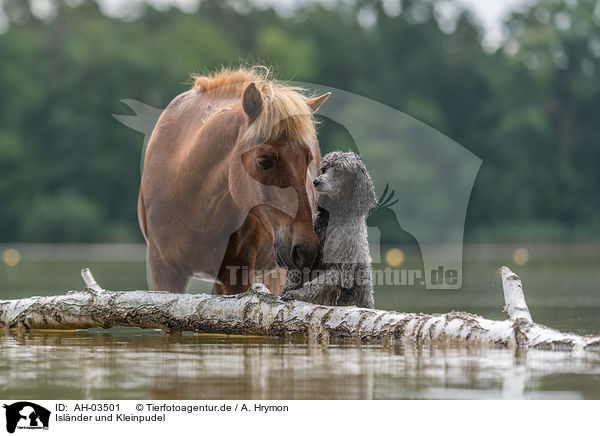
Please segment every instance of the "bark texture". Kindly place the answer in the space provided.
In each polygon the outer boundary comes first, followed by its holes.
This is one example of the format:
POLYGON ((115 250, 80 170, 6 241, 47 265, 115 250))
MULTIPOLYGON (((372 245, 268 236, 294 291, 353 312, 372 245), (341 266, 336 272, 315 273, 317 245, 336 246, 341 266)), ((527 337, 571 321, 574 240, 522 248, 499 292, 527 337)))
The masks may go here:
POLYGON ((0 301, 0 327, 11 329, 79 329, 120 326, 163 329, 169 331, 186 331, 215 333, 278 336, 299 336, 318 341, 347 339, 365 342, 388 342, 411 341, 427 344, 488 344, 511 348, 524 347, 565 350, 600 350, 600 337, 562 333, 533 322, 525 302, 520 279, 505 266, 501 271, 507 312, 511 318, 502 321, 485 319, 476 315, 455 311, 445 314, 426 314, 404 313, 352 307, 337 307, 323 306, 297 301, 284 301, 269 292, 264 285, 256 284, 246 293, 234 296, 218 296, 205 294, 189 295, 155 291, 108 291, 101 288, 87 269, 81 272, 87 286, 85 290, 58 296, 34 297, 17 300, 0 301))

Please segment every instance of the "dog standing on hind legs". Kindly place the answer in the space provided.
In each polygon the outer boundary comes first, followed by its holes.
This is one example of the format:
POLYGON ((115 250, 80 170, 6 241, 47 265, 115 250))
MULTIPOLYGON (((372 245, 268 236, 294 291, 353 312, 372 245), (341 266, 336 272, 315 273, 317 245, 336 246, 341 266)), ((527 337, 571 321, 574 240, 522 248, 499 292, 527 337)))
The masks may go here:
POLYGON ((366 216, 378 204, 372 181, 363 162, 354 152, 334 152, 326 155, 321 164, 322 174, 313 181, 317 194, 317 210, 314 220, 315 229, 320 244, 317 259, 310 271, 302 271, 289 267, 287 280, 281 295, 282 299, 296 299, 322 305, 353 305, 369 308, 374 308, 374 298, 371 263, 367 235, 366 216))

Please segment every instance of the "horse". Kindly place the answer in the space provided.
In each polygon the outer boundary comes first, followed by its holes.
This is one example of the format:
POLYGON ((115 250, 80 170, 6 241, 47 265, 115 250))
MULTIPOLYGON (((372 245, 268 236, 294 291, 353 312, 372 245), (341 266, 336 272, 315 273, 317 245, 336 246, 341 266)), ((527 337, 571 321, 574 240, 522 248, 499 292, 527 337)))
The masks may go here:
POLYGON ((154 289, 184 292, 192 276, 213 278, 215 293, 229 295, 247 291, 253 271, 311 267, 318 251, 319 242, 313 228, 312 215, 316 204, 312 181, 318 174, 321 155, 316 135, 314 114, 330 95, 306 96, 304 90, 274 80, 260 68, 223 69, 208 75, 196 75, 191 89, 175 97, 161 114, 149 140, 145 155, 138 199, 138 216, 140 227, 146 241, 154 289))

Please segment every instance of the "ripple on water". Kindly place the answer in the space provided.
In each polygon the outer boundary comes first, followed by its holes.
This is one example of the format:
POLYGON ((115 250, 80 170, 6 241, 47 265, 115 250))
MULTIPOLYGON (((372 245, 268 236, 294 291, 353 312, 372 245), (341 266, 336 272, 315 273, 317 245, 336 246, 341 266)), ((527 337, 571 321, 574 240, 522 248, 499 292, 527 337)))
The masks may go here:
POLYGON ((5 398, 70 399, 375 399, 437 398, 441 399, 526 398, 600 398, 600 353, 575 353, 534 350, 516 352, 504 349, 362 345, 318 345, 299 342, 292 343, 274 338, 252 338, 200 335, 161 336, 157 331, 130 329, 114 329, 109 331, 57 332, 35 332, 0 336, 0 394, 5 398))

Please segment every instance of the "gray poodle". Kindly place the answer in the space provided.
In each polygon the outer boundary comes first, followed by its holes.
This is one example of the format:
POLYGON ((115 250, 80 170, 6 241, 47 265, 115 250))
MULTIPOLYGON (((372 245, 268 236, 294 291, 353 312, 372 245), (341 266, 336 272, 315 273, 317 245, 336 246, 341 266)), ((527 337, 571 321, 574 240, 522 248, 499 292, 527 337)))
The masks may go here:
POLYGON ((354 305, 373 309, 374 303, 371 262, 367 237, 366 216, 378 204, 372 181, 361 159, 353 152, 331 152, 324 157, 321 164, 322 174, 313 181, 317 194, 317 211, 314 218, 314 227, 320 242, 320 249, 315 263, 310 271, 289 270, 284 288, 281 295, 282 299, 296 299, 323 305, 354 305))

